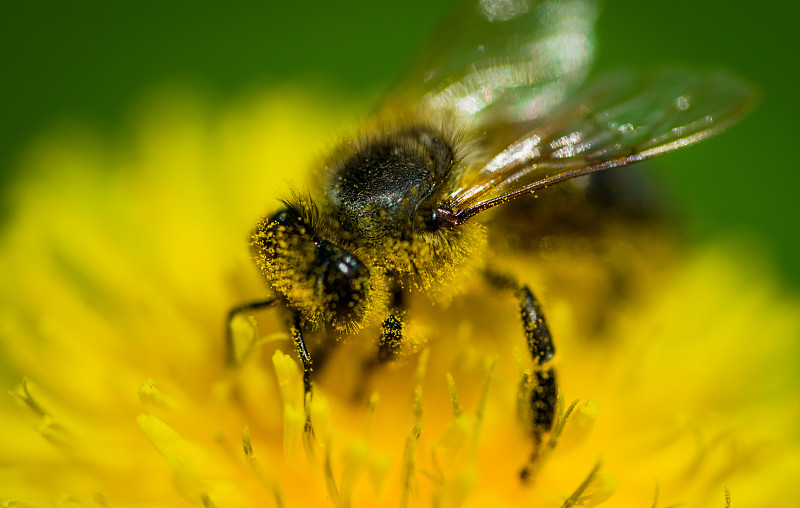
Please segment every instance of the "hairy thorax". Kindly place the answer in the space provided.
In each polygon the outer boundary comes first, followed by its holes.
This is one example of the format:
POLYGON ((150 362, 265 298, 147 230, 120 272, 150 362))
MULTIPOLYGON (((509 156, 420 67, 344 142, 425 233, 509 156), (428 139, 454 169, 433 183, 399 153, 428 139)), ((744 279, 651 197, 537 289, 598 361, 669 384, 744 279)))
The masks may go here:
POLYGON ((443 226, 433 220, 435 210, 444 203, 459 180, 462 168, 461 143, 459 137, 446 129, 422 122, 412 122, 404 125, 375 129, 374 134, 341 144, 326 165, 327 173, 324 183, 326 205, 345 238, 351 240, 356 249, 366 251, 376 264, 398 275, 401 280, 435 295, 441 294, 456 273, 464 273, 464 265, 469 260, 480 260, 476 254, 485 242, 482 228, 476 224, 455 228, 443 226))

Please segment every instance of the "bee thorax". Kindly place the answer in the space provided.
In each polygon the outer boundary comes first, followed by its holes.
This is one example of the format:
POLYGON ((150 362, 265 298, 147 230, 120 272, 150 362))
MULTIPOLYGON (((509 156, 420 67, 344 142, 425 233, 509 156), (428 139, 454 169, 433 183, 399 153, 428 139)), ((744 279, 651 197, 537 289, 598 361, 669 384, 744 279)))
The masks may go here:
POLYGON ((346 143, 337 152, 326 182, 326 192, 329 202, 339 213, 343 228, 356 235, 366 235, 373 238, 417 227, 421 219, 418 215, 422 204, 438 198, 438 191, 445 186, 451 173, 455 155, 453 143, 442 134, 429 127, 419 126, 400 127, 354 143, 346 143))

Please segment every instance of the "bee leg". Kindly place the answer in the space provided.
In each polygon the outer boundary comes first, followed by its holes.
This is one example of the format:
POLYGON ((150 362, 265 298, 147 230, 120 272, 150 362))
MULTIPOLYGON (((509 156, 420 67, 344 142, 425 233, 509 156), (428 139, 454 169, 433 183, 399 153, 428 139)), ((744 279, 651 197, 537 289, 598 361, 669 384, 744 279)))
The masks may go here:
MULTIPOLYGON (((272 306, 276 300, 275 298, 270 298, 244 303, 236 306, 230 309, 227 315, 226 330, 226 360, 229 366, 236 367, 238 363, 233 339, 232 322, 236 316, 243 313, 257 311, 272 306)), ((311 380, 312 364, 310 356, 303 337, 301 325, 301 317, 299 313, 295 313, 291 330, 291 334, 294 346, 303 364, 304 376, 303 374, 304 392, 306 395, 311 393, 311 380)))
POLYGON ((373 356, 367 358, 362 364, 362 381, 356 389, 354 396, 354 400, 362 400, 368 379, 372 372, 380 366, 394 359, 400 351, 402 344, 405 312, 402 289, 396 285, 393 290, 390 304, 389 313, 381 325, 381 331, 378 341, 377 350, 373 356))
POLYGON ((273 305, 277 299, 269 298, 267 299, 248 302, 236 306, 230 309, 227 315, 226 326, 226 363, 231 367, 237 367, 238 363, 233 336, 232 325, 233 319, 238 315, 243 313, 257 311, 273 305))
MULTIPOLYGON (((304 400, 306 404, 310 401, 312 390, 311 378, 312 372, 312 361, 303 337, 300 313, 295 311, 291 328, 291 336, 298 355, 303 365, 303 378, 304 400)), ((276 298, 270 298, 241 304, 230 309, 227 316, 226 331, 226 359, 229 366, 234 367, 238 366, 231 323, 236 316, 242 313, 260 310, 274 304, 276 298)), ((307 411, 304 429, 305 436, 309 440, 306 446, 310 446, 310 440, 314 434, 310 416, 307 411)))
POLYGON ((378 347, 377 354, 373 361, 376 365, 380 365, 392 360, 396 357, 400 350, 402 344, 403 334, 403 319, 405 314, 402 290, 395 288, 392 295, 392 299, 389 316, 386 317, 381 326, 381 334, 378 343, 378 347))
POLYGON ((403 329, 403 311, 397 310, 393 310, 387 318, 383 322, 381 326, 381 334, 378 343, 378 348, 377 353, 372 362, 375 365, 380 365, 388 362, 394 359, 397 355, 400 349, 403 337, 402 333, 403 329))
POLYGON ((527 285, 521 285, 509 276, 488 271, 484 275, 489 283, 499 289, 513 292, 519 303, 520 316, 529 352, 533 362, 532 372, 523 382, 521 389, 520 414, 530 431, 534 446, 528 463, 520 472, 521 479, 526 482, 532 479, 545 434, 552 430, 555 421, 558 403, 558 389, 556 373, 551 363, 555 353, 555 346, 540 303, 527 285))
POLYGON ((311 454, 314 447, 314 438, 315 434, 309 410, 309 406, 312 396, 312 387, 311 378, 313 369, 311 357, 309 353, 303 337, 301 314, 295 311, 291 328, 291 335, 297 353, 303 365, 303 380, 305 417, 304 430, 304 442, 307 452, 311 454))
POLYGON ((527 416, 529 428, 534 442, 534 447, 528 463, 522 470, 520 474, 521 479, 526 482, 531 480, 537 460, 539 456, 544 435, 553 428, 558 404, 558 390, 555 370, 551 363, 555 353, 555 347, 540 303, 528 287, 526 284, 518 288, 515 293, 519 299, 520 313, 527 342, 534 366, 532 373, 529 400, 530 412, 522 411, 527 416))
POLYGON ((308 400, 309 396, 312 392, 311 378, 313 367, 311 357, 306 346, 303 336, 301 324, 301 317, 299 313, 295 313, 293 323, 291 329, 291 335, 297 353, 300 358, 303 365, 303 374, 304 400, 308 400))

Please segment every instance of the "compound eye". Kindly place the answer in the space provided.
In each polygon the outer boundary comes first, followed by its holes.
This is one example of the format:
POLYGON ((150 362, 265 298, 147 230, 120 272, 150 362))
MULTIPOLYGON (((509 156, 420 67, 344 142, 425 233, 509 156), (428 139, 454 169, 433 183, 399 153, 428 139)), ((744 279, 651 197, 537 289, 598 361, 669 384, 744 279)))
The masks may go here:
POLYGON ((362 272, 363 266, 354 256, 347 254, 333 264, 333 268, 338 274, 347 279, 355 279, 360 277, 362 272))

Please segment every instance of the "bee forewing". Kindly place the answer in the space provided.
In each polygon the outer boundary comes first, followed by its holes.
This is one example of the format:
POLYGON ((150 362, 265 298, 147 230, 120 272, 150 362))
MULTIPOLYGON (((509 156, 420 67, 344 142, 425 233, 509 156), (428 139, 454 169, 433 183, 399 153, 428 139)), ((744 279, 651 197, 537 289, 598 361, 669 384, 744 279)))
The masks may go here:
POLYGON ((751 109, 757 95, 752 87, 734 76, 721 71, 695 72, 684 69, 666 69, 647 74, 619 72, 600 79, 544 117, 516 125, 517 130, 524 126, 527 132, 493 158, 483 167, 467 170, 459 187, 451 194, 448 206, 451 213, 463 220, 481 211, 546 186, 581 175, 644 160, 693 144, 717 133, 734 123, 751 109))
POLYGON ((493 122, 512 123, 538 118, 564 99, 586 76, 593 56, 596 3, 591 0, 553 0, 542 2, 527 0, 474 0, 461 3, 446 19, 426 48, 389 93, 386 106, 399 108, 414 107, 427 114, 448 119, 461 127, 473 127, 493 122))

